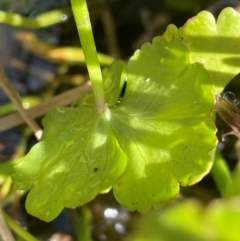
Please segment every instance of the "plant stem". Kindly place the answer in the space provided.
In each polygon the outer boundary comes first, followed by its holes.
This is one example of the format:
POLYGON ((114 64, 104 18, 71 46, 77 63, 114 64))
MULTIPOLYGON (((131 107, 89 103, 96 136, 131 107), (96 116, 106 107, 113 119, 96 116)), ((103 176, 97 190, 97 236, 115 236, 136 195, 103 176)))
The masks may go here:
POLYGON ((8 225, 16 234, 22 238, 27 241, 40 241, 37 239, 29 233, 19 225, 13 220, 3 211, 2 212, 2 213, 6 221, 6 222, 8 225))
POLYGON ((73 225, 76 232, 76 241, 82 241, 80 240, 88 241, 92 241, 91 234, 91 230, 90 225, 92 217, 91 213, 88 209, 87 207, 83 206, 80 208, 78 208, 72 211, 71 214, 73 225))
POLYGON ((226 189, 230 184, 231 186, 232 181, 231 177, 231 173, 224 159, 223 159, 218 151, 216 151, 216 154, 213 166, 211 170, 211 173, 218 188, 219 192, 220 192, 222 197, 228 197, 226 190, 226 189))
POLYGON ((3 218, 1 207, 0 209, 0 240, 3 241, 15 241, 15 240, 11 232, 8 228, 8 227, 5 222, 4 217, 3 218))
POLYGON ((71 0, 71 3, 77 28, 81 43, 86 62, 87 67, 91 81, 94 95, 95 99, 96 108, 98 112, 102 112, 106 109, 104 97, 104 92, 102 76, 100 65, 98 60, 97 53, 93 36, 91 24, 88 10, 87 5, 85 0, 71 0))

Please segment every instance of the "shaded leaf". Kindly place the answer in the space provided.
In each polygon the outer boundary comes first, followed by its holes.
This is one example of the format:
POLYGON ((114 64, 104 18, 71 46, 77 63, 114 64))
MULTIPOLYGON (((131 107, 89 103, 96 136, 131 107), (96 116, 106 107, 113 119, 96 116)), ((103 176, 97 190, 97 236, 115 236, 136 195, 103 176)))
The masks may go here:
POLYGON ((209 206, 205 207, 200 203, 195 200, 185 200, 166 207, 158 211, 153 211, 141 216, 141 217, 137 224, 136 231, 125 240, 138 241, 151 241, 159 240, 170 241, 174 240, 195 241, 226 241, 239 240, 239 219, 240 221, 239 199, 232 199, 227 201, 219 200, 212 202, 209 206))

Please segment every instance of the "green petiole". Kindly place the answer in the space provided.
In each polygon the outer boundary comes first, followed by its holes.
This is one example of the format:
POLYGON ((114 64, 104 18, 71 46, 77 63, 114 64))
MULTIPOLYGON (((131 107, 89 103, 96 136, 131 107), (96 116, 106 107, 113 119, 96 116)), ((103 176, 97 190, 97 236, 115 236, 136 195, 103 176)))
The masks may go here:
POLYGON ((80 39, 85 58, 87 67, 92 85, 95 101, 97 112, 101 113, 106 109, 103 84, 102 74, 98 58, 95 44, 88 10, 87 5, 85 0, 71 0, 71 3, 78 32, 80 39))

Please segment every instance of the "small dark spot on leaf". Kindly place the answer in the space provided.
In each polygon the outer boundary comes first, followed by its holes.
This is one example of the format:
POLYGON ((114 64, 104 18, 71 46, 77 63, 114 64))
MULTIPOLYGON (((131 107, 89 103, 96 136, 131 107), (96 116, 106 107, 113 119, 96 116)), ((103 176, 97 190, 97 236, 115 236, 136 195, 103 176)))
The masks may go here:
POLYGON ((95 172, 99 171, 98 170, 98 168, 96 167, 92 170, 95 172))

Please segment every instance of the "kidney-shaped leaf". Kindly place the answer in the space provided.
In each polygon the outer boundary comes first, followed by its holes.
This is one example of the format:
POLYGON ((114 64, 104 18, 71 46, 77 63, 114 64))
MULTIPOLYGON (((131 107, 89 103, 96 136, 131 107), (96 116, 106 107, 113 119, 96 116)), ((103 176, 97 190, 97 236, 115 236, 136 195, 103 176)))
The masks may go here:
POLYGON ((17 167, 13 178, 18 189, 32 189, 27 199, 27 209, 33 214, 47 220, 53 219, 64 206, 75 207, 91 200, 96 194, 113 186, 114 195, 120 203, 130 209, 143 211, 156 206, 176 196, 179 190, 179 185, 190 185, 199 181, 209 170, 212 164, 212 151, 216 144, 215 129, 213 122, 214 95, 222 90, 231 78, 239 71, 238 58, 239 49, 238 30, 239 14, 230 9, 226 9, 220 15, 216 23, 211 13, 203 12, 191 19, 179 31, 172 24, 163 36, 154 39, 152 44, 147 43, 131 58, 126 68, 119 62, 111 67, 105 74, 107 91, 106 98, 109 104, 105 111, 100 114, 93 109, 80 106, 76 108, 58 108, 50 112, 45 119, 45 133, 42 141, 36 145, 17 167), (127 82, 126 91, 121 101, 117 100, 124 78, 127 82))

